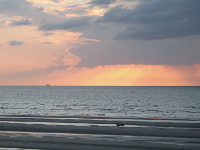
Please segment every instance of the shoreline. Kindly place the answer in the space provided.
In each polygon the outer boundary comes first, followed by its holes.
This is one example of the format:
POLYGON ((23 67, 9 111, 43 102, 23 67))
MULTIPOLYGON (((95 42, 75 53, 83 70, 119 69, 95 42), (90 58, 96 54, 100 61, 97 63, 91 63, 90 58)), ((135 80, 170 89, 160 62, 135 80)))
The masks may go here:
POLYGON ((0 113, 0 119, 3 118, 42 118, 59 119, 86 119, 101 120, 106 119, 115 120, 132 120, 137 121, 143 120, 153 122, 153 121, 172 122, 176 121, 181 122, 189 122, 193 121, 198 122, 200 123, 200 118, 167 118, 160 118, 156 117, 158 118, 149 117, 151 118, 145 117, 132 117, 118 116, 120 117, 112 116, 91 116, 85 115, 87 116, 81 115, 49 115, 31 114, 22 114, 18 115, 14 114, 2 115, 0 113))
POLYGON ((195 150, 200 149, 200 122, 193 120, 181 120, 151 119, 115 117, 77 116, 49 116, 27 115, 0 115, 0 147, 15 148, 44 149, 83 149, 103 149, 107 150, 109 149, 113 150, 132 149, 139 150, 156 149, 160 150, 165 149, 182 149, 186 150, 191 149, 195 150), (117 127, 115 123, 123 123, 126 127, 117 127))

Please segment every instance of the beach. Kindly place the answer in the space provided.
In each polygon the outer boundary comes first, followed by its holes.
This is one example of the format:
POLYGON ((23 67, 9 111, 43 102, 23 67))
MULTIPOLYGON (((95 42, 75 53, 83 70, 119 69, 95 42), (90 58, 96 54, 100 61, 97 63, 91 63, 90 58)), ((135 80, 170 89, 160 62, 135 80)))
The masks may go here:
POLYGON ((26 115, 0 115, 0 148, 13 148, 36 149, 51 149, 53 150, 70 149, 74 150, 79 149, 103 149, 107 150, 114 149, 112 150, 132 149, 139 150, 156 149, 160 150, 169 149, 185 149, 196 150, 200 149, 200 121, 196 120, 166 119, 119 117, 120 118, 115 117, 69 116, 48 116, 26 115), (117 127, 116 123, 124 124, 124 126, 117 127))

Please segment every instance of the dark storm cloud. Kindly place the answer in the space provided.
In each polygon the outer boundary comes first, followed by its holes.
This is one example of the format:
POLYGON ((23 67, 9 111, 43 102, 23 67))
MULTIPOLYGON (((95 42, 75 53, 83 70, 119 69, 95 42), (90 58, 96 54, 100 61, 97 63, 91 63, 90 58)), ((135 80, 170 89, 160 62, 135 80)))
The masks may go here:
POLYGON ((95 5, 93 6, 104 5, 108 5, 113 3, 117 1, 115 0, 93 0, 88 3, 88 4, 95 5))
POLYGON ((120 6, 117 6, 110 9, 101 17, 96 20, 94 30, 86 32, 82 35, 88 38, 100 39, 103 43, 93 43, 89 42, 83 46, 70 50, 71 53, 80 57, 82 61, 75 67, 94 67, 98 66, 122 64, 122 65, 131 64, 141 64, 164 65, 188 65, 200 63, 200 55, 198 38, 200 33, 200 0, 153 0, 149 1, 145 0, 139 0, 140 3, 133 8, 128 8, 120 6), (110 28, 100 29, 101 25, 110 28), (194 39, 185 36, 195 35, 194 39), (177 40, 174 38, 180 38, 177 40))
POLYGON ((10 15, 25 15, 32 6, 32 4, 31 3, 24 0, 0 0, 0 13, 10 15))
POLYGON ((58 23, 48 23, 43 25, 38 29, 41 30, 47 31, 50 30, 73 30, 73 31, 83 27, 87 27, 90 23, 91 19, 90 17, 76 17, 74 18, 70 18, 65 21, 58 23))
POLYGON ((12 46, 20 46, 24 44, 24 42, 23 41, 19 41, 13 40, 9 42, 9 45, 12 46))
POLYGON ((132 9, 124 8, 121 6, 117 6, 111 9, 105 13, 103 17, 97 20, 97 23, 101 22, 102 23, 114 23, 119 25, 123 25, 123 28, 115 35, 115 39, 120 40, 128 39, 135 40, 150 40, 165 39, 181 37, 200 34, 200 27, 199 29, 200 23, 200 0, 157 0, 149 1, 141 0, 142 3, 132 9))
POLYGON ((15 21, 11 21, 13 22, 9 25, 12 26, 17 26, 30 25, 32 24, 31 21, 26 19, 26 20, 15 21))
POLYGON ((132 64, 141 64, 164 65, 189 65, 196 64, 200 63, 200 53, 198 45, 198 40, 194 41, 190 41, 185 40, 181 41, 175 41, 171 40, 159 41, 159 42, 155 40, 151 41, 120 41, 122 42, 116 41, 110 41, 102 43, 98 43, 90 42, 75 49, 71 49, 70 52, 74 55, 80 55, 81 61, 76 67, 87 67, 92 68, 98 66, 111 65, 115 65, 119 64, 123 65, 132 64))

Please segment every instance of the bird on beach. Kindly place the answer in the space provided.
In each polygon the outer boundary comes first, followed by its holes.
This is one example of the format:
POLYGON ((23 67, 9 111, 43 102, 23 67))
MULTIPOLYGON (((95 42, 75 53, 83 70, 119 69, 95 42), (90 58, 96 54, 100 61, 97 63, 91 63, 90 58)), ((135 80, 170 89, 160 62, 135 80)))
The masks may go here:
POLYGON ((124 124, 120 123, 115 124, 117 125, 117 127, 121 126, 125 127, 124 124))

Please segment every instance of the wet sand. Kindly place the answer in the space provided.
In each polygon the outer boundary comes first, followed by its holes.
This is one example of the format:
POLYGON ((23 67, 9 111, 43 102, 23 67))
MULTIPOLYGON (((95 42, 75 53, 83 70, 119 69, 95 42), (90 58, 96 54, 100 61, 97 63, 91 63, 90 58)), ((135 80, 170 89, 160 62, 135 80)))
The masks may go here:
POLYGON ((20 115, 21 116, 13 115, 8 116, 0 115, 0 147, 9 148, 43 149, 62 150, 66 149, 79 150, 79 149, 84 150, 93 149, 98 150, 102 149, 109 150, 122 150, 126 149, 135 150, 146 150, 150 149, 163 150, 181 150, 179 149, 188 150, 200 150, 200 121, 196 120, 173 120, 161 119, 129 118, 100 117, 74 116, 42 116, 20 115), (117 127, 115 123, 121 123, 125 125, 125 127, 117 127))

